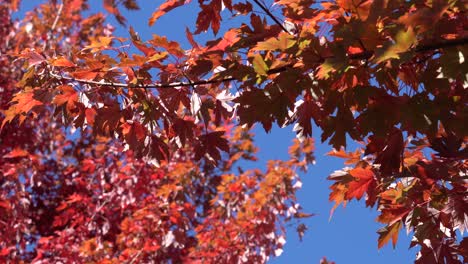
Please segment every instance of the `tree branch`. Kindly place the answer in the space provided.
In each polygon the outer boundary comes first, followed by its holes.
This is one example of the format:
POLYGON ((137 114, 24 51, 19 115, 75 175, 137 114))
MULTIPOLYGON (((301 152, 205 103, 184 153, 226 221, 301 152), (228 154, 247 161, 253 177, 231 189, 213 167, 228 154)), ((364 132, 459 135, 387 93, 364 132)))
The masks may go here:
POLYGON ((207 84, 211 84, 223 82, 234 81, 236 78, 230 77, 220 79, 216 79, 195 81, 188 83, 184 82, 164 83, 142 84, 112 83, 114 82, 98 81, 80 79, 69 77, 64 76, 51 72, 50 75, 55 78, 72 82, 77 82, 85 84, 116 87, 125 88, 141 88, 145 89, 160 88, 173 88, 185 86, 202 85, 207 84))
MULTIPOLYGON (((228 77, 220 79, 215 79, 186 82, 163 83, 141 84, 113 83, 114 82, 98 81, 80 79, 64 76, 50 71, 50 75, 55 78, 72 82, 77 82, 85 84, 126 88, 141 88, 145 89, 160 88, 172 88, 189 86, 211 84, 212 84, 237 80, 233 77, 228 77)), ((414 52, 420 53, 438 49, 466 45, 468 42, 468 37, 465 38, 450 40, 418 46, 414 48, 414 52)), ((371 58, 375 52, 372 51, 365 51, 355 54, 351 54, 347 57, 352 60, 362 60, 371 58)), ((284 66, 268 70, 267 74, 269 75, 282 72, 292 67, 292 63, 284 66)))
POLYGON ((445 40, 438 42, 422 45, 418 45, 415 49, 416 52, 424 52, 438 49, 464 45, 468 44, 468 37, 463 37, 465 38, 445 40))
POLYGON ((281 27, 282 30, 287 33, 290 34, 290 32, 284 27, 283 23, 276 18, 263 4, 258 1, 260 0, 252 0, 274 21, 274 22, 281 27))

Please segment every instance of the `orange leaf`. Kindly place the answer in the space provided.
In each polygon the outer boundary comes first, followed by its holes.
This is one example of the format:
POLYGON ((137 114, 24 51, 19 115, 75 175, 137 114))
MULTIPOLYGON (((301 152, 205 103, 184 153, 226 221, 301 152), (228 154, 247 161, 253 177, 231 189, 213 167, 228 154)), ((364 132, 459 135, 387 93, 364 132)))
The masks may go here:
POLYGON ((60 106, 64 104, 67 104, 67 109, 73 108, 78 99, 78 93, 74 90, 72 86, 68 85, 62 85, 57 87, 62 93, 55 96, 52 102, 57 105, 60 106))
POLYGON ((90 38, 91 43, 87 46, 85 46, 85 49, 91 49, 91 53, 92 51, 93 53, 99 51, 109 48, 112 42, 113 38, 114 37, 97 36, 99 37, 96 37, 90 38))
POLYGON ((112 14, 116 14, 118 13, 118 9, 115 6, 114 0, 104 0, 103 3, 104 9, 108 12, 112 14))
POLYGON ((348 191, 346 194, 346 199, 350 199, 355 198, 359 201, 363 195, 369 188, 370 185, 374 183, 374 174, 370 169, 356 168, 349 172, 355 179, 354 181, 350 182, 348 187, 348 191))
POLYGON ((343 148, 338 151, 334 150, 333 150, 325 154, 328 156, 331 156, 346 159, 346 160, 344 163, 347 165, 351 164, 355 164, 359 162, 360 160, 361 153, 360 149, 357 149, 354 153, 352 152, 345 152, 345 150, 343 148))
POLYGON ((74 72, 71 74, 74 78, 86 80, 92 80, 96 78, 98 75, 100 73, 92 70, 81 70, 83 71, 78 71, 74 72))
POLYGON ((76 65, 74 63, 63 57, 58 57, 60 58, 53 59, 51 63, 51 65, 59 67, 75 67, 76 65))
POLYGON ((345 194, 347 190, 345 185, 337 183, 333 185, 329 188, 332 190, 331 194, 330 192, 329 201, 334 201, 335 203, 333 207, 330 212, 330 218, 331 218, 336 208, 342 203, 343 203, 344 208, 346 205, 345 194))
POLYGON ((25 157, 29 156, 29 153, 25 150, 18 148, 16 148, 7 154, 2 157, 5 158, 16 158, 25 157))
MULTIPOLYGON (((12 121, 15 117, 21 114, 26 114, 30 111, 37 106, 43 105, 43 103, 35 99, 34 98, 34 90, 30 89, 26 90, 15 95, 11 101, 16 103, 3 112, 5 115, 5 119, 3 120, 1 128, 8 122, 12 121)), ((19 117, 21 122, 23 122, 25 118, 25 115, 19 117)))
POLYGON ((401 227, 401 221, 399 221, 390 226, 387 226, 381 229, 377 232, 379 234, 378 243, 378 247, 379 249, 389 242, 390 239, 392 239, 392 244, 394 249, 395 248, 398 238, 398 234, 401 227))

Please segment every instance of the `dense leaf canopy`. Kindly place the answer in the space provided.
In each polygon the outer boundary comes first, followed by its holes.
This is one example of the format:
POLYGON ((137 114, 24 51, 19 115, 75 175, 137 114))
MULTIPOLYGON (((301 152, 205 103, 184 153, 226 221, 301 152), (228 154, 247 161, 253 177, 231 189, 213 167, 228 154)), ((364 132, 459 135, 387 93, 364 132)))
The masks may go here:
POLYGON ((335 1, 277 0, 267 3, 257 0, 201 0, 196 3, 178 0, 167 0, 145 21, 156 26, 161 16, 170 16, 173 9, 190 3, 196 11, 196 25, 185 30, 189 49, 165 36, 154 35, 145 40, 126 21, 123 10, 138 12, 139 6, 136 0, 102 0, 103 13, 88 12, 91 1, 81 0, 45 1, 16 21, 10 17, 20 6, 20 0, 0 0, 0 234, 0 261, 50 263, 77 261, 89 263, 260 263, 281 254, 285 239, 285 224, 293 219, 301 236, 307 228, 299 220, 308 216, 297 203, 295 194, 301 183, 297 173, 314 162, 312 134, 330 145, 329 155, 343 158, 346 167, 331 174, 330 200, 337 206, 365 198, 366 205, 379 211, 378 221, 383 224, 377 243, 379 248, 390 242, 395 246, 400 229, 405 228, 413 235, 411 246, 420 248, 415 263, 463 263, 467 261, 468 240, 461 236, 468 226, 467 163, 467 86, 468 26, 466 0, 339 0, 335 1), (265 170, 243 168, 247 161, 257 161, 251 128, 258 123, 268 132, 274 124, 280 127, 292 125, 297 135, 289 149, 290 159, 269 161, 265 170), (105 18, 111 14, 130 33, 117 37, 105 18), (360 143, 361 148, 352 153, 345 150, 350 140, 360 143), (195 40, 200 33, 216 37, 203 44, 195 40), (233 26, 226 30, 223 24, 228 18, 233 26), (313 122, 321 129, 313 132, 313 122))

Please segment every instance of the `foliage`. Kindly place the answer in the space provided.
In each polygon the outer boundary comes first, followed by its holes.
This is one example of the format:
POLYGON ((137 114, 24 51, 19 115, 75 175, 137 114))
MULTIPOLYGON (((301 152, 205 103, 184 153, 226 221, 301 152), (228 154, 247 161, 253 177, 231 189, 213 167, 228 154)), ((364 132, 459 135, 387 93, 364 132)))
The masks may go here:
MULTIPOLYGON (((411 245, 421 247, 415 263, 461 263, 467 260, 467 239, 460 237, 468 225, 466 145, 467 22, 465 1, 344 0, 325 2, 302 0, 274 0, 276 12, 259 2, 222 0, 200 1, 195 28, 185 30, 191 49, 183 49, 180 44, 158 34, 145 41, 129 26, 129 39, 113 35, 114 27, 107 24, 105 14, 85 12, 91 3, 85 0, 47 1, 25 15, 21 21, 13 22, 9 16, 19 7, 19 0, 0 0, 0 82, 1 87, 0 196, 0 259, 43 263, 74 260, 103 263, 139 262, 258 263, 283 252, 285 222, 308 216, 296 203, 295 192, 301 185, 296 172, 313 162, 312 120, 320 129, 322 142, 327 142, 335 149, 327 154, 345 159, 347 167, 328 176, 332 182, 330 199, 336 206, 365 197, 366 206, 377 208, 380 214, 377 220, 385 225, 379 232, 378 247, 397 242, 399 230, 404 227, 414 235, 411 245), (250 127, 258 123, 268 132, 274 124, 282 127, 293 123, 297 136, 290 149, 290 160, 269 161, 265 171, 241 168, 248 162, 256 160, 250 127), (210 30, 220 37, 203 44, 196 42, 196 35, 210 30), (226 18, 238 19, 239 24, 225 31, 221 25, 226 18), (363 144, 354 153, 344 149, 350 139, 363 144)), ((125 26, 123 9, 138 10, 138 2, 103 0, 103 8, 125 26)), ((150 25, 157 24, 159 17, 191 1, 167 0, 148 19, 150 25)), ((298 223, 298 233, 303 234, 305 226, 298 223)))

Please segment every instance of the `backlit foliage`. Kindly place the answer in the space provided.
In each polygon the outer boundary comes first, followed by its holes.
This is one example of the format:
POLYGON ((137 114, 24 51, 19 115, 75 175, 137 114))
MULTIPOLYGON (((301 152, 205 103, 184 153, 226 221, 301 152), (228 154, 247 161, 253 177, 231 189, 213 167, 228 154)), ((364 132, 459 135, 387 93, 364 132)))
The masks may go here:
MULTIPOLYGON (((21 5, 20 0, 0 0, 0 134, 0 261, 52 263, 73 261, 91 263, 261 263, 282 253, 286 222, 308 216, 296 202, 295 191, 302 186, 297 174, 314 162, 312 134, 334 148, 327 154, 345 159, 347 167, 330 175, 332 211, 352 200, 361 200, 381 213, 376 220, 384 225, 379 231, 378 249, 391 241, 395 247, 400 229, 405 228, 414 236, 410 247, 420 247, 415 263, 462 263, 467 261, 467 239, 460 236, 468 227, 467 182, 467 40, 466 1, 447 0, 339 0, 335 1, 277 0, 270 2, 218 0, 198 1, 167 0, 144 22, 156 26, 161 16, 170 16, 173 9, 190 4, 197 23, 185 31, 190 50, 166 36, 140 36, 126 21, 123 10, 138 12, 140 2, 133 0, 102 0, 103 13, 89 12, 89 6, 99 2, 82 0, 44 1, 15 21, 10 17, 21 5), (256 160, 256 149, 250 127, 258 123, 268 132, 274 124, 282 127, 292 124, 297 135, 289 150, 289 160, 269 160, 264 170, 245 168, 248 163, 256 160), (196 41, 197 35, 214 33, 215 38, 204 44, 196 41), (114 35, 114 26, 126 26, 129 32, 126 36, 114 35), (345 151, 349 139, 363 146, 353 152, 345 151), (121 25, 110 26, 105 18, 111 14, 121 25), (235 25, 228 30, 221 26, 228 18, 235 25), (321 129, 312 132, 313 122, 321 129)), ((297 224, 301 236, 307 227, 297 224)))

